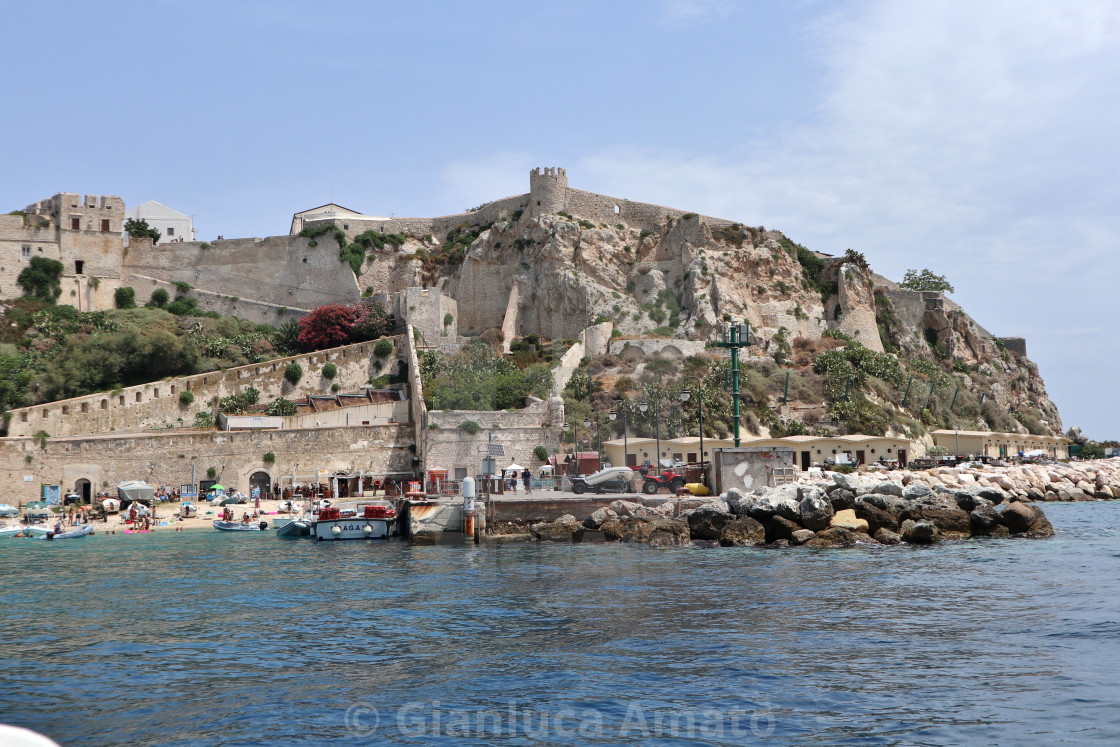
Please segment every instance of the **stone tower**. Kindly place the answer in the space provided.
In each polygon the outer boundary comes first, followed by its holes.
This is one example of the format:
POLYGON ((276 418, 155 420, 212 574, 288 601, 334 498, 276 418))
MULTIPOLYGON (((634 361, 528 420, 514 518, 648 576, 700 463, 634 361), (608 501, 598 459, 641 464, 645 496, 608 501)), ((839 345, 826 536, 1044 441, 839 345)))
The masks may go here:
POLYGON ((530 214, 534 216, 545 214, 553 214, 567 209, 567 195, 568 185, 565 168, 546 167, 544 168, 535 168, 530 171, 530 214))

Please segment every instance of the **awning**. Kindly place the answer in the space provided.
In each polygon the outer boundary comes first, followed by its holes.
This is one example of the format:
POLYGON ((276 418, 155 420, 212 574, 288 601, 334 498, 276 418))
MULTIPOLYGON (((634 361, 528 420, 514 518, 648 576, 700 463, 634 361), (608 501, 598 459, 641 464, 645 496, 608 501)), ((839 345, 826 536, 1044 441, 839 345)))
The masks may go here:
POLYGON ((151 501, 154 496, 155 489, 142 481, 125 481, 118 484, 117 488, 118 496, 121 501, 138 501, 140 500, 151 501))
POLYGON ((505 468, 505 472, 508 472, 512 471, 520 473, 525 469, 523 466, 514 463, 505 468))

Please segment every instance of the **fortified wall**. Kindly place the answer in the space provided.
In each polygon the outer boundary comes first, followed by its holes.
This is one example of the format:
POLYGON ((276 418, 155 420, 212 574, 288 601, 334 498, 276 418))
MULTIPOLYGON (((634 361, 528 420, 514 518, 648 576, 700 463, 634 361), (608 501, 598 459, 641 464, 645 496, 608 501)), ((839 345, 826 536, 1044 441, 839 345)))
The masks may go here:
POLYGON ((304 475, 320 470, 412 474, 415 431, 410 424, 325 429, 223 432, 156 433, 131 436, 110 435, 53 439, 42 446, 33 438, 0 438, 0 479, 5 480, 7 503, 23 503, 40 499, 42 484, 60 485, 65 490, 75 489, 81 494, 81 483, 88 480, 93 492, 114 486, 122 480, 142 479, 154 485, 182 485, 206 478, 208 468, 213 468, 222 484, 248 492, 250 477, 264 472, 272 484, 293 472, 304 475), (267 464, 263 456, 271 451, 275 462, 267 464))
MULTIPOLYGON (((223 370, 172 379, 12 410, 8 428, 9 437, 26 437, 42 431, 53 437, 190 426, 197 411, 212 411, 221 398, 235 394, 251 386, 259 390, 261 403, 282 396, 289 398, 329 392, 332 384, 338 384, 344 389, 356 389, 366 386, 370 378, 388 372, 397 357, 390 357, 384 362, 372 354, 376 341, 360 343, 223 370), (303 376, 295 387, 284 378, 284 370, 291 361, 303 367, 303 376), (328 362, 336 364, 337 374, 333 380, 322 377, 322 369, 328 362), (182 391, 189 391, 195 397, 191 404, 183 405, 179 398, 182 391)), ((403 350, 401 337, 392 338, 398 356, 403 350)))

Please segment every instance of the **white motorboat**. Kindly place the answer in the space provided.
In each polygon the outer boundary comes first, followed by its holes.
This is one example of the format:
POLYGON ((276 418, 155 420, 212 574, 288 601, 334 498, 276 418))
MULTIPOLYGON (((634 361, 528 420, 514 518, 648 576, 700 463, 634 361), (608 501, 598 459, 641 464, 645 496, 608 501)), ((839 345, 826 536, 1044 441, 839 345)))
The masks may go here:
POLYGON ((344 540, 383 539, 397 534, 397 511, 393 504, 386 500, 376 500, 357 504, 356 510, 343 511, 337 507, 332 506, 321 509, 311 526, 314 537, 318 540, 344 540))
POLYGON ((0 539, 4 539, 16 537, 22 534, 24 527, 18 526, 5 526, 0 528, 0 539))
POLYGON ((121 503, 119 499, 115 498, 106 498, 102 500, 102 507, 106 514, 114 514, 119 513, 121 503))

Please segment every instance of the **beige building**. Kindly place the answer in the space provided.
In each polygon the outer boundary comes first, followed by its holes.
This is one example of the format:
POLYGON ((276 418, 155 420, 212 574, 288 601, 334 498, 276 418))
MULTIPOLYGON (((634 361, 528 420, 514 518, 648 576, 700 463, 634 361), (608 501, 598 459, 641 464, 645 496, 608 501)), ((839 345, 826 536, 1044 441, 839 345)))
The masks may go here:
POLYGON ((0 298, 16 298, 24 294, 16 279, 32 258, 37 256, 61 262, 63 266, 59 304, 69 305, 83 311, 112 308, 113 293, 119 284, 123 251, 122 231, 126 207, 120 197, 60 193, 11 215, 0 215, 0 298))
POLYGON ((1020 453, 1038 452, 1057 459, 1068 459, 1070 439, 1062 436, 1046 436, 1012 433, 1005 433, 986 431, 938 430, 932 432, 935 445, 947 449, 949 453, 958 455, 1000 457, 1016 456, 1020 453))
POLYGON ((389 220, 381 217, 366 215, 356 211, 343 207, 332 202, 324 205, 298 212, 293 215, 290 230, 290 235, 295 235, 300 233, 307 223, 314 221, 336 221, 345 230, 349 231, 349 225, 342 225, 349 218, 368 220, 389 220))
MULTIPOLYGON (((824 464, 827 458, 836 461, 868 464, 882 459, 899 461, 904 464, 915 455, 915 444, 908 439, 853 434, 842 436, 792 436, 781 438, 741 438, 741 447, 789 447, 794 449, 794 461, 803 471, 812 466, 824 464)), ((625 443, 622 438, 604 442, 603 447, 608 461, 615 465, 639 466, 647 461, 654 464, 658 441, 651 438, 628 438, 625 443)), ((699 462, 700 437, 660 439, 660 459, 690 463, 699 462)), ((733 439, 706 438, 703 443, 704 460, 711 461, 713 449, 734 447, 733 439)))

